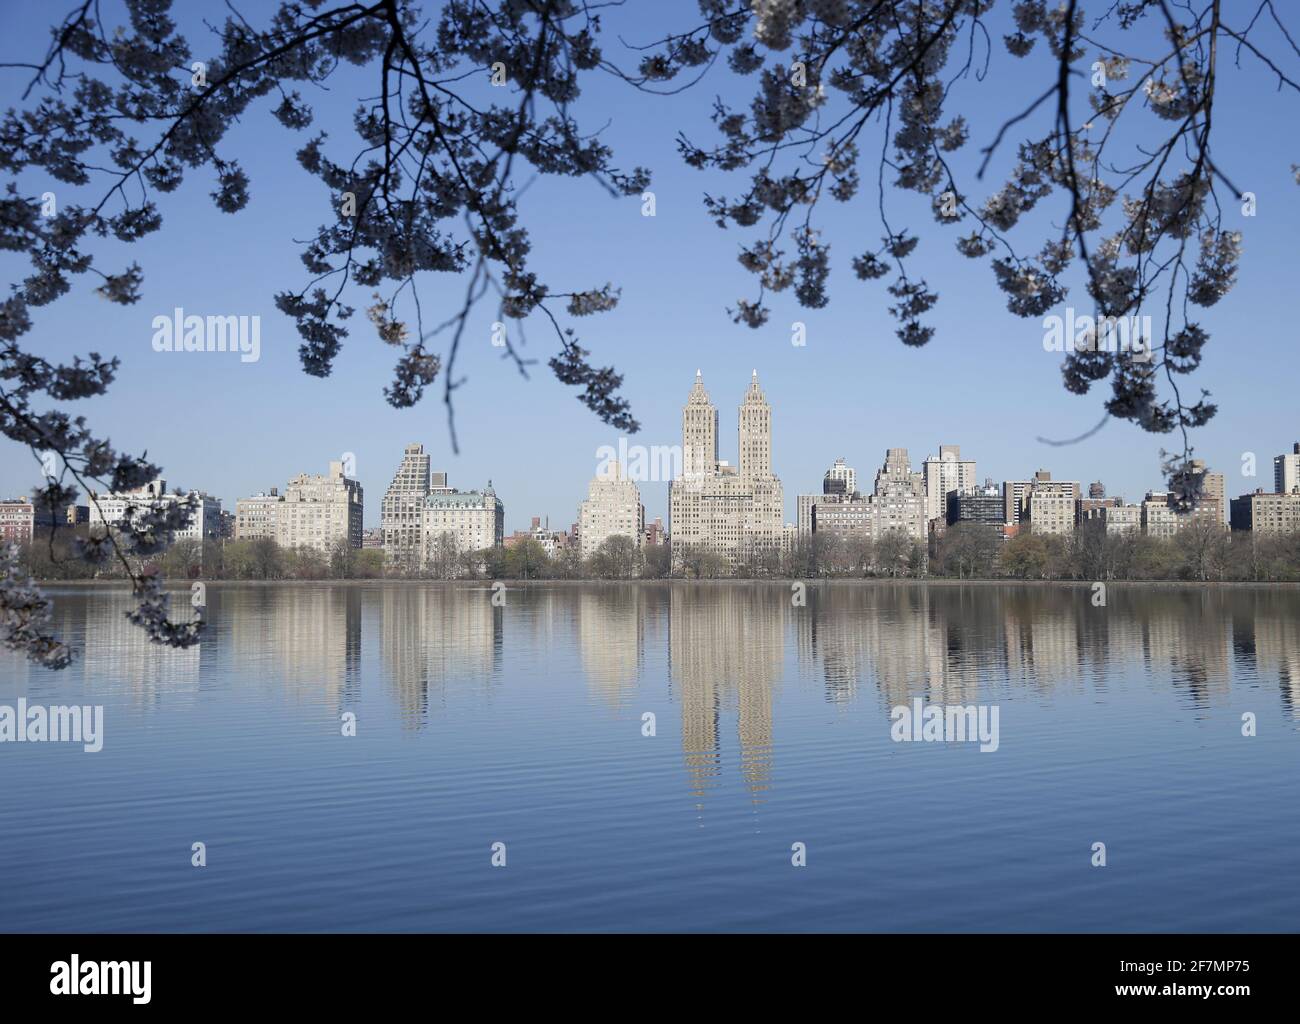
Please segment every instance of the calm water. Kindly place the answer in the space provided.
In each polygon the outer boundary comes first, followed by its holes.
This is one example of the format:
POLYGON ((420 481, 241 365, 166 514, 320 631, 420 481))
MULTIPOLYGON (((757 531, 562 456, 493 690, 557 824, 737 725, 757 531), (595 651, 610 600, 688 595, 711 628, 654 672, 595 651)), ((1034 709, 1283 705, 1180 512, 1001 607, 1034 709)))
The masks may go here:
POLYGON ((74 668, 55 674, 0 653, 0 704, 104 704, 104 750, 90 755, 74 744, 0 744, 0 930, 1296 930, 1300 923, 1300 719, 1300 590, 1111 587, 1106 608, 1093 607, 1091 587, 811 585, 806 608, 792 606, 789 584, 544 585, 510 590, 500 608, 485 585, 207 585, 210 634, 197 651, 153 649, 125 619, 126 591, 56 588, 58 628, 86 650, 74 668), (999 706, 999 749, 982 754, 974 744, 891 742, 890 709, 912 700, 999 706), (207 843, 208 866, 191 867, 193 842, 207 843), (357 736, 342 737, 340 715, 357 714, 357 736), (807 867, 792 867, 792 843, 806 843, 807 867), (1107 866, 1092 867, 1092 843, 1106 843, 1107 866), (1242 737, 1242 714, 1256 714, 1258 736, 1242 737), (494 842, 506 843, 507 867, 491 866, 494 842), (643 713, 655 714, 656 736, 642 736, 643 713))

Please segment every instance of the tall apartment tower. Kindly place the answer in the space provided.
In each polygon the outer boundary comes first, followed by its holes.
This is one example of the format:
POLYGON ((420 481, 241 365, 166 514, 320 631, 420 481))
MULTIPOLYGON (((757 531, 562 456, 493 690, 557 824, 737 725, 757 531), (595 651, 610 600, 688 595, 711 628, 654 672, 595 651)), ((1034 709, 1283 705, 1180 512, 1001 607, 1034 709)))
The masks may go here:
POLYGON ((962 493, 973 492, 976 488, 976 463, 972 460, 961 460, 960 445, 941 445, 937 456, 928 455, 923 464, 924 486, 927 520, 947 517, 947 495, 954 490, 962 493))
POLYGON ((909 493, 917 497, 925 497, 923 473, 912 471, 907 448, 887 448, 885 463, 877 473, 875 480, 875 495, 898 495, 909 493))
POLYGON ((1012 485, 1018 492, 1018 508, 1016 522, 1030 525, 1032 532, 1039 534, 1069 535, 1073 533, 1078 517, 1077 511, 1082 492, 1078 481, 1053 481, 1049 471, 1037 470, 1027 490, 1020 490, 1020 481, 1012 485))
MULTIPOLYGON (((400 464, 381 504, 382 545, 388 562, 396 566, 411 569, 418 567, 421 561, 423 545, 423 514, 425 499, 431 488, 430 458, 424 451, 422 443, 407 444, 400 464)), ((441 474, 442 483, 445 489, 445 474, 441 474)))
POLYGON ((718 412, 704 388, 701 372, 697 369, 694 383, 683 411, 683 476, 692 479, 701 479, 714 474, 718 461, 718 412))
POLYGON ((762 479, 771 475, 771 410, 760 388, 757 371, 753 369, 750 385, 738 412, 739 452, 739 472, 743 479, 762 479))
POLYGON ((771 471, 771 411, 754 373, 739 410, 739 466, 730 466, 717 458, 718 417, 698 372, 683 412, 683 474, 670 486, 669 505, 674 564, 680 567, 688 554, 701 551, 718 555, 732 568, 741 560, 779 552, 784 536, 784 509, 782 485, 771 471))
POLYGON ((1280 455, 1274 458, 1274 492, 1280 494, 1288 494, 1300 491, 1300 442, 1293 443, 1293 453, 1280 455))
POLYGON ((908 450, 904 448, 887 449, 885 463, 876 475, 874 493, 872 497, 873 529, 877 537, 892 531, 904 532, 914 540, 924 541, 927 534, 927 503, 923 473, 912 471, 908 450))

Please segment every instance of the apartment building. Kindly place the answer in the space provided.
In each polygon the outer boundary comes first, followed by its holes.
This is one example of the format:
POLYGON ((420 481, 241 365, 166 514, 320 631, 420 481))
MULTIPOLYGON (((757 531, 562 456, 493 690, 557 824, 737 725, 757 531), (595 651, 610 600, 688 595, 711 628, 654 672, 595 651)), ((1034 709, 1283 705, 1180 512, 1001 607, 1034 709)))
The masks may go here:
POLYGON ((926 521, 942 518, 946 520, 949 494, 955 491, 969 493, 977 488, 976 463, 972 460, 962 460, 959 445, 940 445, 939 454, 927 456, 922 465, 923 487, 926 500, 926 521))
POLYGON ((281 547, 290 548, 307 547, 329 555, 342 540, 351 548, 361 549, 364 505, 362 487, 359 481, 345 476, 342 461, 331 461, 327 474, 299 474, 288 481, 282 501, 273 508, 276 521, 276 539, 281 547))
POLYGON ((683 475, 671 482, 669 500, 669 524, 673 539, 673 560, 679 567, 688 551, 702 551, 717 554, 730 568, 743 558, 769 551, 778 553, 784 541, 783 489, 771 466, 771 410, 754 371, 738 414, 739 466, 718 459, 718 413, 705 390, 699 370, 683 412, 683 475))
POLYGON ((174 504, 186 497, 194 499, 196 507, 188 525, 175 533, 174 540, 192 540, 199 541, 219 539, 221 528, 221 503, 219 499, 200 491, 192 490, 184 494, 171 493, 167 491, 165 479, 158 478, 139 488, 123 492, 90 493, 88 521, 91 527, 102 526, 117 528, 143 513, 167 504, 174 504))
POLYGON ((1300 490, 1287 493, 1269 493, 1258 491, 1231 500, 1231 525, 1234 530, 1248 530, 1262 534, 1280 534, 1300 530, 1300 490))
POLYGON ((578 514, 580 553, 583 559, 591 558, 608 538, 616 536, 630 537, 637 546, 641 546, 645 531, 645 513, 636 484, 624 476, 620 463, 613 461, 608 464, 605 475, 599 475, 590 482, 586 499, 579 504, 578 514))

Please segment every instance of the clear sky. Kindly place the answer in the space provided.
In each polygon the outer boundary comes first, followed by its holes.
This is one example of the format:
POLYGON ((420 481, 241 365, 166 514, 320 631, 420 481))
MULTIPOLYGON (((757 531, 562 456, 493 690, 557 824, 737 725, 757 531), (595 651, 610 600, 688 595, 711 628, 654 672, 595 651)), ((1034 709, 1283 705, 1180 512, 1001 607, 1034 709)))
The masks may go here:
MULTIPOLYGON (((1061 386, 1059 354, 1043 351, 1041 323, 1010 315, 986 261, 968 261, 954 252, 952 240, 970 227, 938 227, 923 198, 887 191, 891 222, 921 235, 909 266, 940 293, 929 346, 910 350, 895 338, 885 280, 858 282, 850 257, 879 244, 874 155, 862 159, 863 191, 847 206, 825 202, 818 215, 832 249, 829 307, 801 309, 790 292, 772 297, 770 323, 758 331, 731 323, 725 308, 751 293, 752 278, 735 261, 742 235, 718 229, 701 206, 704 192, 738 194, 749 178, 700 173, 683 165, 673 142, 679 130, 703 145, 716 138, 708 120, 713 96, 745 97, 754 83, 715 66, 703 82, 675 97, 649 96, 604 75, 587 75, 577 114, 613 148, 620 168, 650 167, 658 215, 643 218, 639 198, 612 198, 590 180, 538 178, 521 198, 539 276, 559 291, 621 285, 617 310, 573 322, 596 363, 616 365, 643 431, 628 443, 679 445, 681 409, 698 367, 720 412, 721 457, 736 459, 736 411, 755 368, 773 408, 773 458, 793 521, 795 494, 815 490, 835 457, 846 456, 866 490, 888 447, 908 447, 914 464, 943 443, 960 445, 982 479, 1024 479, 1041 466, 1061 480, 1097 481, 1132 501, 1160 483, 1159 450, 1179 443, 1116 421, 1078 446, 1052 449, 1034 438, 1077 436, 1100 420, 1107 384, 1080 398, 1061 386), (790 324, 807 324, 807 345, 792 346, 790 324)), ((494 307, 479 310, 457 369, 469 379, 458 393, 459 456, 452 455, 439 382, 415 409, 393 410, 382 397, 396 357, 363 319, 371 290, 353 289, 352 333, 327 380, 302 373, 294 324, 274 308, 273 293, 306 284, 298 243, 328 217, 324 187, 299 167, 293 154, 316 129, 292 133, 273 120, 270 100, 258 105, 225 140, 251 177, 252 202, 237 216, 215 210, 211 172, 191 172, 179 193, 159 197, 164 229, 135 245, 103 244, 96 249, 103 270, 138 261, 146 274, 142 301, 124 308, 97 299, 89 277, 75 281, 74 293, 39 311, 22 343, 58 359, 93 350, 121 358, 120 376, 107 396, 77 404, 101 436, 162 463, 169 486, 201 488, 221 497, 225 506, 352 452, 366 495, 366 526, 378 525, 380 500, 408 442, 421 441, 455 487, 481 487, 490 477, 507 508, 507 531, 525 526, 533 514, 567 527, 597 465, 597 447, 618 444, 619 433, 599 422, 546 368, 554 337, 538 317, 526 322, 528 356, 539 360, 528 382, 489 343, 494 307), (151 319, 178 306, 198 314, 260 314, 262 359, 246 365, 234 355, 154 352, 151 319)), ((1258 196, 1258 215, 1247 219, 1223 189, 1227 226, 1244 231, 1244 253, 1237 288, 1199 318, 1213 336, 1192 386, 1210 388, 1221 412, 1195 439, 1199 455, 1226 474, 1230 495, 1271 484, 1271 458, 1300 438, 1294 356, 1300 192, 1291 175, 1300 104, 1244 55, 1237 70, 1225 56, 1216 111, 1215 157, 1234 183, 1258 196), (1260 476, 1245 480, 1239 471, 1244 452, 1257 453, 1260 476)), ((1014 161, 1014 145, 1004 145, 983 184, 972 181, 979 149, 1049 81, 1043 45, 1023 62, 1004 52, 996 17, 988 79, 957 83, 948 108, 967 116, 971 140, 953 163, 974 200, 998 188, 1014 161)), ((698 18, 694 2, 633 2, 605 13, 604 52, 630 69, 639 56, 618 41, 642 44, 698 18)), ((359 148, 348 124, 358 97, 376 93, 377 69, 340 73, 326 92, 298 86, 330 134, 330 155, 348 163, 359 148)), ((4 2, 0 60, 31 60, 44 54, 49 23, 71 5, 4 2)), ((27 451, 0 442, 0 491, 24 494, 40 475, 27 451)), ((457 309, 465 281, 443 274, 421 281, 426 324, 457 309)), ((211 51, 198 18, 224 18, 224 5, 180 3, 178 17, 200 56, 211 51)), ((1046 216, 1015 229, 1019 249, 1033 252, 1065 213, 1054 200, 1046 216)), ((641 485, 648 518, 667 514, 666 484, 641 485)), ((4 105, 17 104, 26 76, 8 69, 0 74, 4 105)), ((14 283, 28 272, 26 260, 0 253, 3 278, 14 283)), ((76 192, 27 176, 21 182, 28 194, 76 192)), ((259 24, 273 5, 261 1, 240 8, 259 24)), ((1157 123, 1145 111, 1136 118, 1155 145, 1157 123)), ((1065 302, 1089 305, 1077 277, 1065 302)), ((1272 44, 1278 30, 1261 25, 1262 38, 1272 44)), ((879 127, 864 148, 879 152, 879 127)))

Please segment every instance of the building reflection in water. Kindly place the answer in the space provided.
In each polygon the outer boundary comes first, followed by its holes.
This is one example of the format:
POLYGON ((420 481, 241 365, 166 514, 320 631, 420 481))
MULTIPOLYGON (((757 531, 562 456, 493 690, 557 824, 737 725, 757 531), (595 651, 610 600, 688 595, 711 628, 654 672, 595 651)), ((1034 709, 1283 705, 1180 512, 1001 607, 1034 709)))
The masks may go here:
POLYGON ((339 710, 353 706, 360 693, 361 621, 362 594, 355 585, 315 584, 301 586, 267 587, 208 587, 210 617, 228 646, 229 673, 241 687, 268 688, 277 684, 294 701, 323 702, 339 710))
MULTIPOLYGON (((818 685, 826 702, 843 710, 869 700, 882 712, 918 697, 930 703, 979 703, 1029 693, 1043 699, 1086 690, 1102 695, 1137 687, 1164 687, 1196 710, 1224 706, 1235 686, 1277 688, 1283 712, 1294 722, 1300 714, 1300 590, 1290 587, 1109 585, 1105 606, 1094 606, 1091 584, 1061 586, 888 583, 809 583, 806 606, 793 606, 790 583, 668 583, 511 586, 506 608, 492 604, 489 584, 404 583, 283 585, 208 584, 209 634, 199 646, 181 651, 153 645, 124 616, 133 604, 127 588, 53 588, 55 629, 81 650, 79 660, 60 678, 3 652, 3 692, 39 697, 76 681, 88 696, 121 691, 143 706, 220 688, 350 707, 361 697, 363 635, 369 632, 383 679, 370 681, 390 693, 405 727, 419 728, 445 704, 453 687, 472 701, 490 701, 512 682, 501 670, 506 629, 511 635, 510 655, 551 676, 577 666, 592 706, 618 714, 637 713, 647 693, 666 694, 680 705, 682 754, 690 793, 699 805, 724 771, 732 715, 739 750, 734 764, 752 799, 761 802, 773 781, 774 707, 789 666, 792 686, 818 685)), ((173 591, 173 613, 188 613, 186 591, 173 591)))
POLYGON ((592 695, 611 710, 622 710, 627 708, 641 678, 646 634, 657 632, 659 601, 654 601, 652 589, 633 585, 606 585, 583 589, 574 596, 572 588, 546 594, 548 604, 557 604, 564 596, 576 599, 574 611, 578 649, 587 686, 592 695))
MULTIPOLYGON (((78 626, 66 620, 57 624, 64 636, 71 636, 81 652, 71 671, 80 672, 88 695, 116 691, 129 693, 132 702, 147 706, 156 705, 179 695, 197 694, 204 678, 215 678, 216 673, 202 674, 201 666, 214 664, 217 645, 212 643, 177 649, 151 643, 140 628, 130 623, 126 614, 136 606, 130 589, 114 587, 78 593, 74 606, 80 613, 78 626)), ((188 619, 191 615, 189 591, 171 591, 170 614, 175 619, 188 619)), ((55 597, 56 609, 71 602, 55 597)))
POLYGON ((380 588, 380 643, 387 682, 397 704, 404 727, 421 728, 433 708, 445 704, 448 686, 481 686, 488 692, 496 683, 496 670, 501 659, 504 607, 492 605, 491 591, 483 586, 472 588, 437 583, 392 585, 380 588))
POLYGON ((1256 676, 1264 685, 1276 680, 1279 689, 1282 707, 1294 721, 1300 718, 1300 617, 1300 602, 1295 591, 1251 588, 1228 605, 1228 617, 1231 624, 1233 658, 1241 672, 1256 676))
POLYGON ((706 792, 715 784, 722 765, 719 719, 725 709, 735 708, 740 751, 739 762, 742 779, 755 801, 770 784, 773 735, 772 711, 774 694, 782 680, 786 623, 792 609, 789 588, 781 586, 683 583, 669 587, 669 676, 681 706, 683 753, 693 795, 701 805, 706 792))

